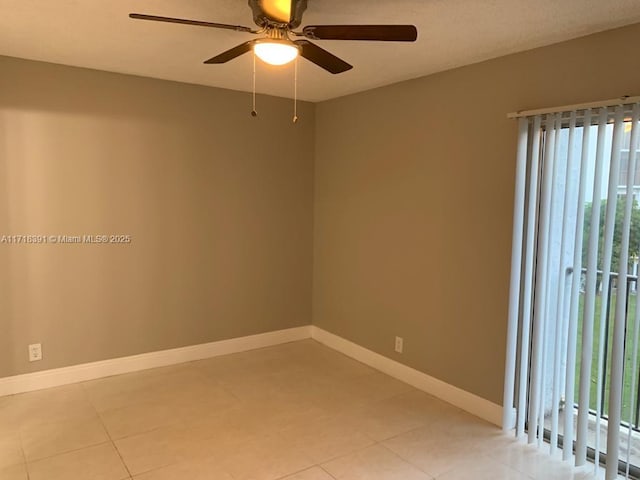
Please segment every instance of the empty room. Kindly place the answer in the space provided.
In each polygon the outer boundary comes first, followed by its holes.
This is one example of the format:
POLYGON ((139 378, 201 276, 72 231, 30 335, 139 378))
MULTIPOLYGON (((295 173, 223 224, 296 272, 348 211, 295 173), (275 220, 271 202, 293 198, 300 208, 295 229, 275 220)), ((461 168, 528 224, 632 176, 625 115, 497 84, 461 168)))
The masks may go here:
POLYGON ((587 480, 640 479, 640 308, 637 304, 640 255, 640 0, 398 0, 391 2, 359 0, 0 0, 0 480, 587 480))

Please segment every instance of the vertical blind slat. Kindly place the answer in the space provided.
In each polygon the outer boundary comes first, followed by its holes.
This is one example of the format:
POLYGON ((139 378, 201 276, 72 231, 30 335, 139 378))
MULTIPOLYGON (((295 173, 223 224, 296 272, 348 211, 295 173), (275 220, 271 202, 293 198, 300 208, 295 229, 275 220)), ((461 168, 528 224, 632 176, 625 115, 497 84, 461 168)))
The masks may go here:
MULTIPOLYGON (((580 377, 575 461, 577 466, 585 465, 587 457, 588 426, 591 378, 591 367, 593 352, 593 337, 595 302, 597 277, 597 259, 599 234, 600 208, 592 207, 588 242, 586 282, 583 321, 580 377)), ((607 114, 604 108, 600 111, 598 123, 598 137, 596 149, 596 155, 593 190, 593 202, 601 197, 601 189, 607 114)))
POLYGON ((562 352, 562 339, 566 338, 565 327, 569 323, 565 317, 565 294, 567 279, 567 270, 564 258, 564 254, 567 247, 570 226, 569 223, 571 188, 569 188, 573 181, 574 157, 572 149, 575 130, 576 117, 575 112, 570 117, 569 136, 567 144, 566 161, 564 167, 565 188, 562 204, 563 208, 562 215, 562 228, 560 248, 560 260, 558 264, 558 283, 559 287, 555 317, 556 321, 555 343, 554 350, 552 408, 550 447, 551 454, 555 453, 558 444, 559 428, 560 382, 561 378, 562 352))
MULTIPOLYGON (((631 124, 632 129, 631 134, 628 164, 626 193, 627 197, 627 201, 631 200, 631 208, 633 205, 633 187, 635 182, 636 160, 637 152, 639 144, 640 131, 638 123, 640 119, 640 104, 635 104, 633 110, 631 124)), ((638 365, 638 339, 640 332, 640 308, 636 305, 634 329, 632 339, 632 372, 631 392, 636 392, 636 377, 633 373, 637 371, 638 365)), ((632 394, 630 399, 629 414, 627 421, 629 427, 633 426, 634 416, 637 407, 636 402, 636 397, 632 394)), ((626 465, 625 478, 629 478, 629 472, 631 448, 628 447, 626 454, 626 465)), ((627 445, 630 446, 632 438, 632 427, 627 429, 627 445)))
MULTIPOLYGON (((640 309, 637 304, 634 316, 634 327, 632 339, 632 372, 638 372, 638 361, 640 334, 640 309)), ((632 375, 631 390, 631 398, 629 410, 629 416, 627 420, 629 426, 632 427, 634 423, 634 416, 639 406, 636 402, 637 396, 632 393, 637 391, 638 386, 637 381, 637 375, 632 375)), ((626 455, 626 471, 625 478, 629 478, 631 448, 627 448, 626 455)), ((632 440, 633 428, 627 428, 627 445, 631 445, 632 440)))
POLYGON ((517 341, 521 286, 522 256, 526 179, 528 132, 529 125, 527 119, 520 119, 519 124, 518 152, 517 157, 514 202, 511 267, 510 290, 510 298, 508 319, 507 346, 505 365, 505 380, 503 404, 503 417, 502 422, 503 430, 512 429, 513 419, 512 408, 514 404, 514 397, 517 341))
POLYGON ((519 366, 519 376, 518 401, 516 431, 517 436, 523 436, 526 418, 526 406, 529 371, 529 352, 531 321, 532 293, 533 285, 536 230, 536 218, 538 198, 538 181, 539 157, 541 142, 540 134, 541 122, 540 117, 536 117, 533 122, 531 146, 530 176, 527 203, 527 219, 525 253, 522 298, 521 345, 526 346, 521 348, 519 366))
MULTIPOLYGON (((620 432, 619 427, 621 419, 624 355, 626 304, 627 268, 629 241, 629 231, 631 212, 631 204, 627 203, 622 228, 621 249, 619 263, 619 281, 617 287, 617 295, 613 334, 611 357, 611 370, 609 400, 609 423, 617 428, 609 428, 607 432, 607 452, 613 452, 616 457, 620 444, 620 432)), ((609 198, 617 200, 617 186, 622 143, 622 135, 624 127, 623 121, 624 117, 622 107, 617 107, 615 116, 611 160, 612 170, 611 175, 616 174, 615 181, 609 183, 609 198)), ((618 469, 617 462, 607 462, 606 471, 606 480, 616 480, 618 469)), ((612 214, 615 219, 615 203, 612 214)))
MULTIPOLYGON (((547 274, 547 261, 549 217, 551 198, 551 179, 553 151, 552 137, 547 130, 545 137, 545 152, 543 162, 543 171, 541 181, 541 202, 539 220, 538 260, 536 264, 536 275, 534 309, 533 334, 531 361, 531 384, 528 416, 529 420, 528 443, 536 442, 541 408, 542 380, 545 310, 546 312, 547 274)), ((547 114, 546 121, 547 126, 552 124, 552 116, 547 114)))
MULTIPOLYGON (((604 237, 604 246, 602 264, 602 287, 599 332, 599 344, 597 362, 596 401, 595 454, 597 459, 601 449, 601 423, 603 402, 602 393, 604 378, 605 353, 608 334, 606 330, 609 324, 607 316, 610 311, 611 291, 611 266, 613 250, 613 242, 617 205, 617 188, 619 180, 620 151, 621 145, 622 110, 620 106, 616 111, 612 147, 612 153, 610 157, 610 166, 606 205, 604 237)), ((618 284, 618 291, 622 285, 618 284)), ((594 198, 594 209, 596 199, 594 198)), ((626 276, 624 283, 626 284, 626 276)))
MULTIPOLYGON (((547 257, 549 280, 547 284, 548 291, 547 296, 548 300, 545 315, 545 335, 543 361, 543 400, 539 423, 540 427, 539 432, 543 432, 545 427, 545 419, 548 401, 554 397, 553 386, 553 375, 556 356, 555 347, 555 335, 557 331, 558 319, 555 315, 557 308, 558 295, 556 295, 555 302, 550 301, 553 299, 552 284, 562 284, 562 277, 556 277, 558 271, 551 255, 552 251, 549 247, 547 257)), ((556 114, 554 118, 553 133, 553 172, 550 180, 551 184, 551 223, 563 215, 562 206, 559 202, 559 196, 561 192, 556 180, 560 176, 561 166, 559 159, 559 153, 561 122, 561 114, 556 114)), ((549 228, 549 245, 557 244, 557 233, 554 228, 549 228)), ((539 435, 539 443, 543 442, 543 435, 539 435)))
MULTIPOLYGON (((583 127, 582 149, 580 162, 580 178, 578 188, 578 193, 575 234, 573 258, 573 266, 569 320, 566 373, 565 394, 564 445, 572 445, 574 437, 573 415, 576 356, 578 322, 582 261, 582 250, 584 226, 584 205, 587 183, 587 164, 589 157, 590 127, 583 127)), ((563 460, 569 460, 573 453, 571 448, 563 448, 563 460)), ((586 110, 584 117, 584 124, 588 126, 591 122, 591 110, 586 110)), ((572 115, 572 122, 575 122, 575 111, 572 115)))
POLYGON ((551 175, 547 180, 551 193, 549 213, 550 220, 547 232, 547 250, 544 259, 547 265, 546 270, 546 297, 543 318, 541 377, 540 381, 541 385, 539 394, 540 398, 538 418, 538 446, 542 445, 544 439, 545 419, 547 408, 547 400, 550 393, 548 386, 549 378, 548 371, 552 366, 552 362, 548 360, 550 356, 550 347, 553 342, 550 338, 555 332, 551 315, 556 305, 552 302, 553 294, 551 286, 554 281, 554 270, 550 247, 555 241, 555 234, 552 222, 556 219, 558 206, 557 198, 558 190, 555 180, 559 174, 558 161, 559 132, 561 125, 561 114, 554 114, 547 128, 549 139, 548 149, 551 153, 550 159, 551 163, 550 167, 551 175))

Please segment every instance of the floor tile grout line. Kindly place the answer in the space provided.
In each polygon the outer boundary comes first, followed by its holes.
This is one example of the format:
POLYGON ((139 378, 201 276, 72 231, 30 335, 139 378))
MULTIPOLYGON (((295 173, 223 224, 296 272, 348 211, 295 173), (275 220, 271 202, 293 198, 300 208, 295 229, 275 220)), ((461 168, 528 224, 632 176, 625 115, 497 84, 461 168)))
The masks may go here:
POLYGON ((321 465, 318 465, 318 467, 333 479, 336 479, 336 477, 335 477, 329 472, 321 465))
POLYGON ((22 454, 23 464, 27 476, 27 480, 30 480, 30 474, 27 460, 22 438, 22 433, 20 429, 18 431, 18 437, 20 445, 20 449, 22 454))
POLYGON ((117 446, 112 439, 110 442, 119 458, 122 464, 127 472, 129 476, 129 478, 133 478, 133 476, 130 470, 117 446))
MULTIPOLYGON (((332 480, 336 478, 324 469, 320 463, 316 463, 301 470, 296 471, 285 474, 284 476, 278 477, 273 480, 285 480, 291 477, 308 471, 314 469, 312 468, 317 468, 321 470, 331 477, 332 480)), ((237 478, 231 474, 230 474, 233 479, 237 478)))
MULTIPOLYGON (((487 455, 491 458, 498 463, 530 478, 535 480, 537 477, 537 475, 533 473, 527 472, 525 468, 520 468, 517 466, 512 465, 505 460, 496 456, 492 455, 487 455)), ((522 449, 527 448, 531 446, 534 447, 529 449, 529 453, 533 455, 537 455, 541 453, 540 448, 528 443, 519 443, 521 444, 516 444, 516 448, 522 449)), ((565 462, 567 461, 562 460, 561 463, 566 465, 571 466, 571 461, 565 462)), ((553 458, 544 456, 542 461, 547 461, 553 458)))
POLYGON ((97 409, 93 402, 92 402, 83 383, 81 386, 87 400, 92 407, 99 420, 102 427, 108 438, 109 442, 117 454, 129 477, 131 480, 133 477, 130 470, 117 446, 108 429, 101 414, 97 409))
MULTIPOLYGON (((143 471, 138 472, 134 475, 135 474, 131 474, 131 477, 145 475, 149 473, 154 472, 178 465, 185 462, 185 460, 177 460, 179 461, 174 461, 170 463, 158 465, 153 467, 153 468, 143 470, 143 471)), ((190 459, 193 460, 195 459, 190 459)), ((189 479, 184 479, 187 480, 189 479)))
MULTIPOLYGON (((94 443, 77 448, 73 448, 68 450, 63 451, 30 460, 27 458, 25 448, 24 450, 24 445, 22 429, 17 430, 19 436, 21 449, 28 480, 29 480, 31 476, 29 468, 29 465, 34 463, 79 451, 87 448, 91 448, 108 443, 109 439, 108 433, 103 425, 107 438, 106 440, 100 442, 94 443)), ((94 407, 86 396, 86 392, 84 392, 84 388, 80 385, 81 389, 85 394, 85 398, 96 414, 97 414, 94 407)), ((57 422, 48 422, 42 425, 52 423, 59 423, 57 422)), ((85 420, 84 418, 76 420, 85 420)), ((74 421, 73 419, 68 421, 74 421)))
POLYGON ((333 478, 336 478, 325 469, 323 465, 334 461, 357 454, 373 447, 378 446, 383 448, 393 455, 397 457, 402 461, 428 476, 432 480, 438 480, 431 473, 427 472, 399 454, 395 452, 383 444, 382 441, 374 441, 374 443, 365 447, 357 449, 348 453, 343 454, 318 464, 316 465, 319 467, 333 478))
POLYGON ((379 442, 378 445, 397 457, 401 460, 428 476, 432 480, 437 480, 437 477, 429 472, 425 471, 425 470, 414 463, 397 452, 396 452, 390 448, 382 442, 379 442))
POLYGON ((109 434, 109 439, 114 442, 118 442, 132 438, 132 437, 144 435, 154 432, 161 429, 173 428, 180 424, 178 422, 169 424, 161 425, 142 431, 125 435, 125 436, 114 438, 113 439, 107 431, 108 436, 109 434))
POLYGON ((108 438, 98 443, 94 443, 77 448, 72 448, 74 449, 67 450, 53 454, 31 460, 26 460, 26 464, 34 463, 50 459, 56 457, 65 455, 87 449, 96 447, 110 443, 110 439, 108 438))
MULTIPOLYGON (((149 429, 142 432, 137 432, 132 434, 126 435, 122 437, 114 438, 111 433, 107 427, 102 414, 110 410, 99 411, 95 405, 92 401, 85 389, 87 400, 93 409, 96 415, 100 421, 106 433, 108 438, 115 446, 115 442, 119 441, 138 435, 142 435, 159 429, 165 426, 160 426, 149 429)), ((83 390, 85 385, 82 385, 83 390)), ((111 410, 117 410, 116 408, 111 410)))
MULTIPOLYGON (((203 360, 207 360, 208 359, 203 359, 191 361, 187 362, 189 368, 198 374, 213 382, 216 386, 220 388, 226 393, 233 397, 237 401, 235 402, 240 402, 241 400, 238 396, 221 381, 213 376, 214 375, 209 375, 205 368, 199 367, 196 363, 203 360)), ((225 355, 217 355, 219 356, 209 357, 210 358, 216 358, 225 355)))
POLYGON ((312 469, 315 467, 320 466, 317 464, 313 464, 315 465, 308 466, 302 469, 287 473, 282 476, 280 476, 273 480, 285 480, 290 477, 294 476, 312 469))

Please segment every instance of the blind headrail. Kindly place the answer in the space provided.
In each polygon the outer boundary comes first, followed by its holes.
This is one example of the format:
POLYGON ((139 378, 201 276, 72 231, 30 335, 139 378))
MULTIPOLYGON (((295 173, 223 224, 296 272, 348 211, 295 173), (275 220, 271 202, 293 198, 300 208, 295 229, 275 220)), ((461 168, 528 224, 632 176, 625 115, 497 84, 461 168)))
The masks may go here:
POLYGON ((614 106, 631 104, 640 102, 640 96, 629 96, 625 95, 614 99, 579 104, 560 106, 559 107, 545 108, 508 113, 507 118, 514 119, 546 114, 566 112, 594 108, 610 107, 614 106))

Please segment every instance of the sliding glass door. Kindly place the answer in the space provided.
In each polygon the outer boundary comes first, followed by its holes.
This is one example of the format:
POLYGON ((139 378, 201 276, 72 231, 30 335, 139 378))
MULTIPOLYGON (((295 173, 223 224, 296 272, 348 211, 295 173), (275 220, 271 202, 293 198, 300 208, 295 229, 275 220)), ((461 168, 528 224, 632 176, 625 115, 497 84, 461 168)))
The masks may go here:
POLYGON ((508 357, 505 396, 507 410, 514 405, 516 435, 527 436, 530 443, 548 441, 551 453, 562 447, 564 458, 581 465, 590 457, 599 459, 602 454, 607 455, 607 478, 614 478, 620 465, 634 474, 640 462, 640 369, 638 341, 640 330, 640 311, 637 307, 638 261, 640 254, 640 164, 638 152, 640 106, 636 104, 553 113, 520 119, 518 163, 518 191, 516 197, 510 315, 510 346, 513 361, 508 357))

